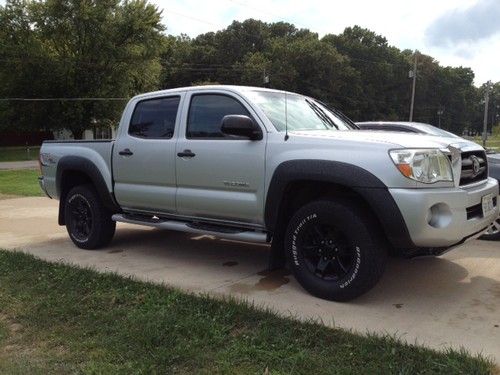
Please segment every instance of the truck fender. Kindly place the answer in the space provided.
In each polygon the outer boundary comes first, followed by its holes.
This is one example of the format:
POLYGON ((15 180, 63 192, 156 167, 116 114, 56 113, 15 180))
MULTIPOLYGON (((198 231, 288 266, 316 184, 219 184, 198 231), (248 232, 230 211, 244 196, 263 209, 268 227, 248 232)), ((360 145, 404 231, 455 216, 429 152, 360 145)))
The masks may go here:
MULTIPOLYGON (((341 186, 353 191, 362 197, 380 223, 385 234, 390 243, 396 248, 415 248, 405 222, 397 205, 385 184, 373 174, 362 168, 346 163, 335 161, 307 159, 305 160, 292 160, 281 163, 274 172, 269 185, 265 207, 265 220, 266 228, 280 243, 286 226, 283 215, 285 198, 287 193, 287 189, 292 183, 301 181, 308 182, 326 182, 341 186)), ((279 259, 275 252, 281 250, 281 243, 277 246, 273 246, 271 259, 279 259)))
POLYGON ((93 185, 106 208, 115 213, 121 211, 121 210, 114 197, 113 193, 108 190, 106 183, 101 173, 96 165, 91 161, 83 157, 67 155, 69 156, 64 156, 58 161, 56 175, 56 185, 57 195, 60 199, 58 221, 59 225, 65 225, 65 220, 64 215, 65 195, 69 189, 64 189, 65 185, 64 176, 65 172, 75 172, 87 178, 93 185))

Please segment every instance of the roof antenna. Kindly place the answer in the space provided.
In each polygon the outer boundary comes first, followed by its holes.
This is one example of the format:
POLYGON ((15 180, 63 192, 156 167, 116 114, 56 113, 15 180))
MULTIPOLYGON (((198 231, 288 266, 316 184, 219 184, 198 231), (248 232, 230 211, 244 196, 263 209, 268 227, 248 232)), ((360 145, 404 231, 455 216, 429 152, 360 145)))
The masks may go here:
POLYGON ((287 93, 286 90, 284 94, 285 96, 285 134, 284 141, 287 141, 289 139, 288 130, 288 124, 287 107, 287 93))

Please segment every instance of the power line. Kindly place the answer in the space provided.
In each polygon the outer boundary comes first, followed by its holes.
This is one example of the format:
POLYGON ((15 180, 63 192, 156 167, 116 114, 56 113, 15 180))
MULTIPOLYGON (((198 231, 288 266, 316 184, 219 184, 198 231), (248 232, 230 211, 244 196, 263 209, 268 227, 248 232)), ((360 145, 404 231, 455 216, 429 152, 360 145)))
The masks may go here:
MULTIPOLYGON (((209 63, 183 63, 173 64, 167 59, 151 59, 147 60, 137 58, 139 59, 116 59, 115 62, 149 62, 156 61, 165 64, 166 68, 172 67, 174 68, 190 70, 191 69, 224 68, 247 69, 253 69, 257 67, 245 66, 243 61, 240 63, 231 64, 209 63)), ((60 62, 65 64, 72 63, 76 65, 85 65, 99 67, 104 67, 104 63, 102 64, 94 62, 74 61, 69 57, 51 56, 50 58, 36 57, 14 57, 6 59, 7 58, 0 58, 0 62, 14 62, 16 63, 26 61, 37 61, 41 63, 54 62, 60 62)), ((110 65, 105 68, 113 68, 115 65, 110 65)))
MULTIPOLYGON (((261 13, 264 14, 271 15, 269 16, 275 17, 279 19, 281 18, 281 16, 275 13, 274 13, 249 5, 246 3, 242 1, 236 0, 226 0, 233 3, 261 13)), ((301 27, 300 25, 297 26, 301 27)))
MULTIPOLYGON (((197 70, 195 69, 205 70, 208 68, 222 68, 245 69, 260 69, 259 67, 245 66, 243 61, 238 64, 197 63, 187 63, 173 64, 167 59, 139 59, 116 59, 115 62, 153 62, 155 61, 164 64, 166 68, 171 68, 189 70, 197 70)), ((53 63, 58 62, 66 64, 70 63, 74 65, 80 65, 92 67, 104 67, 104 64, 92 62, 78 61, 72 61, 72 59, 68 57, 52 56, 48 58, 40 57, 17 57, 13 56, 9 58, 0 58, 0 62, 18 63, 21 62, 39 62, 45 64, 49 62, 53 63)), ((392 63, 384 61, 379 61, 369 60, 348 56, 350 55, 341 55, 348 59, 372 64, 385 66, 389 65, 395 67, 403 67, 407 68, 410 64, 400 63, 392 63)), ((105 67, 108 69, 113 68, 113 65, 105 67)), ((271 59, 268 63, 274 63, 271 59)))
POLYGON ((0 98, 0 101, 4 102, 8 101, 27 102, 44 102, 67 101, 120 101, 129 100, 130 98, 103 97, 85 97, 63 98, 65 97, 57 98, 21 98, 17 97, 15 98, 0 98))
POLYGON ((277 22, 286 22, 298 27, 300 29, 310 29, 304 25, 301 24, 294 21, 292 22, 284 20, 279 14, 267 11, 257 7, 252 6, 254 5, 249 5, 246 3, 242 1, 236 0, 225 0, 227 1, 252 10, 257 12, 271 16, 282 21, 274 21, 277 22))
POLYGON ((164 9, 166 8, 163 9, 167 15, 169 13, 175 14, 179 16, 187 18, 198 22, 208 24, 213 26, 220 27, 217 24, 206 20, 181 13, 170 9, 164 9))

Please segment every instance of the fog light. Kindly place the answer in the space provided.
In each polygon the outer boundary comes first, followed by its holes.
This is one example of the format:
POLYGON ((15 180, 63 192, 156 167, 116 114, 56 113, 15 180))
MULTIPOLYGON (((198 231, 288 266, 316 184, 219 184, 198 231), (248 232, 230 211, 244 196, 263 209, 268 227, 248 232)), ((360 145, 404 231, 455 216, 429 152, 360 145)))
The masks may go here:
POLYGON ((452 219, 452 214, 450 208, 447 204, 443 203, 438 203, 429 208, 428 214, 428 224, 435 228, 445 228, 451 223, 452 219))

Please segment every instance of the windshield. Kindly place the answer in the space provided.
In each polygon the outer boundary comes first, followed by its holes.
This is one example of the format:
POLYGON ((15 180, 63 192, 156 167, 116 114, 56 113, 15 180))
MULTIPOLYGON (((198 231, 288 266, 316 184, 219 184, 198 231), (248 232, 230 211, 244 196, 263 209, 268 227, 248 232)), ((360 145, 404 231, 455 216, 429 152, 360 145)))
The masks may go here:
POLYGON ((435 127, 434 126, 425 124, 423 125, 416 124, 415 127, 425 132, 430 135, 459 138, 461 138, 454 134, 439 128, 435 127))
POLYGON ((247 96, 257 105, 260 107, 278 131, 285 131, 286 118, 287 122, 288 131, 299 130, 351 130, 356 127, 341 113, 328 108, 319 102, 310 98, 296 94, 286 94, 286 106, 285 103, 285 94, 282 92, 274 92, 253 90, 247 92, 247 96))

